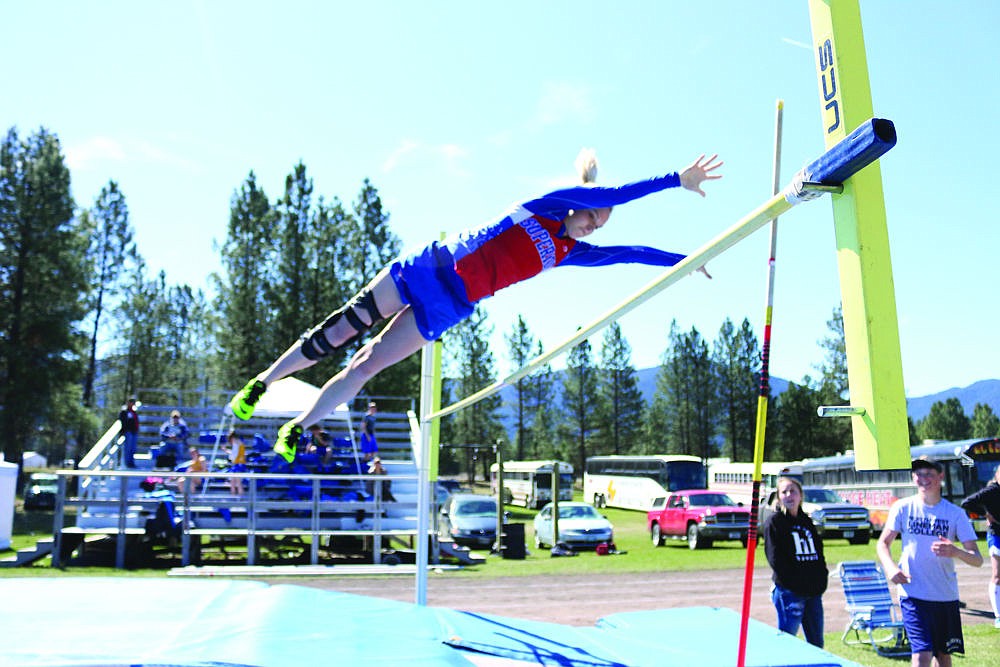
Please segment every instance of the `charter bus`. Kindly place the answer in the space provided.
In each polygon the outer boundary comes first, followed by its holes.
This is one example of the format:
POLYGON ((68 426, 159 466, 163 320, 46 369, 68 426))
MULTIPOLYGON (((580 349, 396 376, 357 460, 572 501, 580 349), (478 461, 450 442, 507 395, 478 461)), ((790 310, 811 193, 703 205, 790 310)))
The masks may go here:
MULTIPOLYGON (((751 462, 732 462, 727 458, 709 460, 708 471, 708 489, 724 493, 737 502, 750 506, 752 499, 752 487, 755 465, 751 462)), ((762 462, 761 473, 761 485, 759 495, 759 502, 762 506, 767 500, 771 492, 776 490, 777 478, 783 473, 801 476, 802 469, 801 464, 782 462, 762 462)))
MULTIPOLYGON (((559 500, 571 501, 573 496, 573 466, 567 462, 547 460, 538 460, 534 461, 504 461, 503 466, 504 492, 503 499, 504 504, 516 504, 537 509, 553 499, 551 493, 553 465, 558 462, 559 478, 559 500)), ((497 491, 498 466, 495 462, 491 467, 491 490, 495 495, 497 491)))
POLYGON ((596 507, 615 507, 645 511, 650 509, 655 498, 663 497, 674 491, 706 488, 706 467, 700 458, 686 455, 649 455, 645 456, 596 456, 587 458, 584 476, 584 500, 590 502, 596 507))
MULTIPOLYGON (((914 495, 916 491, 909 469, 889 471, 855 471, 854 456, 853 452, 842 455, 802 460, 804 485, 825 487, 834 491, 846 501, 864 506, 869 509, 873 527, 878 531, 884 526, 890 505, 897 499, 914 495)), ((926 455, 944 464, 945 474, 942 489, 943 497, 957 504, 966 496, 980 489, 990 481, 1000 460, 1000 438, 980 438, 915 446, 911 448, 911 459, 926 455)), ((978 533, 986 530, 984 517, 973 516, 973 523, 978 533)))

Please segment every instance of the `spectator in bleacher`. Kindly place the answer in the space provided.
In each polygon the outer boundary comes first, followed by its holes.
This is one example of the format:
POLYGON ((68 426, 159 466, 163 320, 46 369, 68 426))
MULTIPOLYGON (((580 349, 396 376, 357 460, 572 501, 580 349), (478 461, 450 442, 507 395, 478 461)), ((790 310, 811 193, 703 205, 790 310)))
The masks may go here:
POLYGON ((135 397, 130 397, 119 413, 119 419, 121 426, 121 433, 124 437, 121 466, 130 469, 135 469, 136 466, 134 458, 136 451, 137 440, 139 428, 139 419, 137 414, 138 402, 135 397))
POLYGON ((310 454, 314 454, 318 456, 322 465, 329 465, 333 458, 332 443, 329 434, 323 430, 321 426, 317 423, 312 425, 307 429, 309 433, 309 442, 307 446, 306 452, 310 454))
MULTIPOLYGON (((396 500, 391 492, 391 479, 383 479, 381 482, 381 501, 395 502, 396 500)), ((380 458, 376 456, 369 465, 368 470, 368 475, 387 475, 387 472, 382 463, 380 458)), ((366 490, 369 496, 374 496, 376 480, 368 480, 366 483, 366 490)))
POLYGON ((178 410, 172 410, 170 418, 163 423, 160 428, 160 443, 159 452, 156 459, 156 467, 174 468, 181 453, 188 445, 189 429, 178 410))
MULTIPOLYGON (((225 447, 230 464, 228 472, 241 472, 247 470, 246 448, 245 444, 235 430, 231 430, 228 435, 227 444, 225 447)), ((232 494, 238 496, 242 496, 244 492, 242 478, 230 477, 228 480, 229 487, 232 494)))
POLYGON ((375 433, 377 417, 376 419, 377 406, 375 402, 369 402, 367 412, 363 418, 359 428, 360 434, 361 450, 365 461, 369 461, 376 457, 378 450, 378 445, 375 433))
MULTIPOLYGON (((207 466, 205 458, 201 455, 197 446, 189 446, 190 461, 180 471, 194 473, 207 471, 207 466)), ((184 478, 178 481, 179 490, 186 494, 199 491, 204 482, 204 478, 184 478)))

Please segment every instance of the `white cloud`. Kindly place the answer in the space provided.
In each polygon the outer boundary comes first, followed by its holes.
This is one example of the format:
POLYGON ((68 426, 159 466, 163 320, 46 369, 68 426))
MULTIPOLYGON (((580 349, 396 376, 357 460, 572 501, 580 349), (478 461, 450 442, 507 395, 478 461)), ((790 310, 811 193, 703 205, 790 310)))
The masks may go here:
POLYGON ((144 140, 120 140, 116 138, 98 135, 72 145, 67 145, 65 152, 67 165, 73 170, 86 171, 98 163, 139 163, 167 165, 187 171, 199 172, 199 164, 188 158, 167 151, 154 144, 144 140))
POLYGON ((781 41, 788 44, 808 51, 812 51, 812 45, 808 44, 785 37, 782 37, 781 41))
POLYGON ((80 144, 67 145, 65 152, 67 165, 74 170, 85 170, 90 163, 104 161, 123 162, 126 154, 124 147, 116 140, 109 137, 97 136, 89 139, 80 144))
POLYGON ((391 152, 382 165, 382 172, 387 173, 393 171, 398 165, 401 160, 421 147, 418 142, 408 139, 404 139, 398 147, 391 152))
POLYGON ((443 162, 444 168, 455 175, 463 175, 467 173, 461 163, 468 154, 468 150, 461 145, 452 143, 438 144, 427 144, 410 139, 404 139, 389 155, 382 164, 382 173, 388 173, 408 162, 415 161, 436 161, 443 162))

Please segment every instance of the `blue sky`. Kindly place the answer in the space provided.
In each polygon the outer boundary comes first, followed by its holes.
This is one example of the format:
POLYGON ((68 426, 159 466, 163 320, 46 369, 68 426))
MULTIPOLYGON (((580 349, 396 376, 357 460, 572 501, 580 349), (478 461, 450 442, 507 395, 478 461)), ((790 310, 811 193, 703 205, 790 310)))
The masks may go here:
MULTIPOLYGON (((230 199, 252 169, 272 201, 281 194, 285 175, 302 159, 319 194, 352 202, 366 176, 377 186, 405 247, 483 222, 513 203, 571 180, 573 158, 582 146, 596 147, 601 163, 599 183, 615 184, 681 169, 701 153, 717 152, 726 161, 723 180, 707 185, 707 199, 674 189, 619 208, 592 241, 599 244, 641 243, 679 252, 692 251, 765 201, 771 192, 775 100, 785 100, 782 183, 823 150, 818 94, 806 0, 686 3, 651 0, 643 2, 198 2, 5 2, 0 7, 5 33, 0 52, 4 66, 0 126, 29 133, 44 125, 62 140, 77 205, 89 207, 108 180, 117 180, 127 199, 140 251, 152 270, 166 269, 168 281, 206 289, 227 227, 230 199)), ((1000 151, 996 128, 1000 58, 994 45, 1000 3, 911 1, 861 3, 875 114, 895 121, 900 141, 882 164, 907 396, 918 396, 999 376, 996 252, 999 238, 991 161, 1000 151)), ((802 204, 782 218, 779 230, 771 373, 797 382, 823 360, 819 341, 839 297, 830 201, 802 204)), ((709 264, 715 280, 688 277, 620 321, 637 367, 656 366, 665 348, 671 319, 713 341, 724 319, 748 320, 762 333, 769 236, 765 228, 709 264)), ((658 275, 651 267, 626 266, 600 269, 557 269, 484 302, 496 330, 499 370, 509 371, 502 339, 519 312, 546 345, 553 346, 658 275)))

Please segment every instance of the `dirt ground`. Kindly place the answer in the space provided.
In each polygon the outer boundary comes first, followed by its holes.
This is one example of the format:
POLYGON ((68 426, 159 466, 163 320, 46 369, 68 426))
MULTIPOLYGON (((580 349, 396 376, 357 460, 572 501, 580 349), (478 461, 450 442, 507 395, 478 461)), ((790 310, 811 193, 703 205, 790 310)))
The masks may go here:
MULTIPOLYGON (((431 573, 427 579, 427 605, 578 626, 591 626, 601 617, 620 612, 699 606, 724 607, 740 612, 742 603, 743 570, 712 570, 711 571, 614 574, 599 577, 583 576, 507 577, 485 580, 461 578, 446 573, 431 573)), ((415 581, 412 575, 386 578, 348 577, 296 580, 290 583, 343 592, 408 602, 415 602, 415 581)), ((993 616, 987 596, 987 587, 991 571, 988 561, 981 569, 958 565, 961 599, 966 605, 962 612, 964 624, 992 622, 993 616)), ((832 577, 824 601, 826 632, 841 631, 847 624, 844 594, 839 579, 832 577)), ((758 568, 754 575, 751 618, 774 625, 774 611, 769 598, 770 570, 758 568)))

